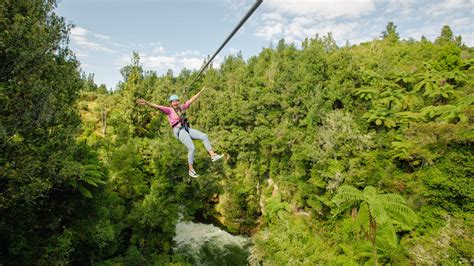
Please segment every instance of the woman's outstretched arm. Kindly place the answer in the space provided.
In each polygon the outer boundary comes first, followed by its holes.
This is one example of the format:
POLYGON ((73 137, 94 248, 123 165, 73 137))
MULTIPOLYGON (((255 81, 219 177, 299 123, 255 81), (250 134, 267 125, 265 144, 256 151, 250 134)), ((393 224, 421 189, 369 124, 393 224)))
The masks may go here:
POLYGON ((136 100, 136 104, 143 105, 145 105, 161 111, 165 112, 164 107, 165 106, 158 105, 147 101, 141 98, 140 98, 136 100))
POLYGON ((189 103, 189 105, 195 101, 206 88, 205 87, 202 89, 187 101, 186 103, 189 103))

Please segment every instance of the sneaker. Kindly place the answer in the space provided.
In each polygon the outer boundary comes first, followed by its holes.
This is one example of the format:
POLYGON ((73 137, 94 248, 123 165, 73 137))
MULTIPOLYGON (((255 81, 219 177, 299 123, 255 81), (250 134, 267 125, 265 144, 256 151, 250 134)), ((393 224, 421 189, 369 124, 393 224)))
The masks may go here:
POLYGON ((194 171, 196 170, 189 170, 188 174, 190 174, 188 175, 194 178, 196 178, 200 176, 194 171))
POLYGON ((210 158, 212 159, 212 162, 214 162, 222 158, 224 156, 222 154, 218 155, 220 154, 216 154, 210 158))

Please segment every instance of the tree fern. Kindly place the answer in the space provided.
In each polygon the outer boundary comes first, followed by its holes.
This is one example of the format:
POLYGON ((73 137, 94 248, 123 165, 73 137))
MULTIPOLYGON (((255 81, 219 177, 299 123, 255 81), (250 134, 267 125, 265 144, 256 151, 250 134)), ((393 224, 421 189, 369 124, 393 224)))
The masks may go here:
POLYGON ((364 87, 356 89, 355 94, 357 96, 361 99, 368 101, 374 98, 375 95, 379 93, 378 89, 377 89, 370 87, 364 87))
POLYGON ((416 81, 414 77, 409 73, 403 72, 405 71, 402 71, 398 72, 390 73, 389 78, 403 88, 410 84, 414 83, 416 81))
POLYGON ((337 204, 345 203, 349 203, 359 207, 359 213, 355 225, 366 231, 368 237, 371 241, 373 245, 373 258, 376 265, 377 263, 377 256, 376 241, 377 229, 380 227, 392 226, 394 224, 401 224, 405 229, 414 224, 417 220, 416 215, 406 204, 405 200, 400 195, 394 194, 378 194, 375 188, 371 186, 366 186, 362 192, 354 187, 345 185, 340 187, 333 199, 337 204))
POLYGON ((377 101, 377 103, 388 108, 390 110, 394 107, 398 106, 402 106, 402 102, 404 95, 401 90, 402 89, 396 88, 393 85, 383 89, 385 90, 380 94, 380 98, 377 101))
POLYGON ((469 117, 464 113, 464 109, 468 107, 461 105, 443 105, 439 106, 429 106, 422 109, 421 111, 424 115, 432 120, 436 119, 443 122, 454 123, 465 123, 469 121, 469 117))
POLYGON ((397 123, 404 124, 408 124, 411 122, 417 122, 423 119, 421 114, 407 111, 404 112, 397 112, 395 115, 397 122, 397 123))
POLYGON ((414 92, 422 92, 436 90, 437 87, 439 87, 439 81, 443 78, 437 73, 426 72, 421 74, 417 75, 418 80, 419 80, 417 84, 414 87, 414 92))
POLYGON ((399 244, 399 241, 394 227, 388 225, 379 230, 377 237, 377 244, 376 242, 379 258, 384 264, 401 265, 408 265, 407 256, 407 251, 404 247, 399 244))
POLYGON ((386 108, 384 107, 376 107, 375 109, 371 109, 362 116, 368 120, 366 121, 370 123, 374 122, 376 126, 382 126, 382 125, 388 128, 391 128, 396 126, 395 118, 394 115, 394 111, 386 108))
MULTIPOLYGON (((474 105, 474 93, 473 93, 471 94, 470 94, 458 99, 455 103, 458 106, 463 106, 465 107, 474 105)), ((473 87, 474 85, 474 84, 472 84, 473 87)), ((473 83, 474 83, 474 81, 472 81, 473 83)))
POLYGON ((402 109, 405 110, 413 110, 417 108, 415 107, 424 106, 423 99, 418 93, 414 92, 407 92, 409 93, 404 93, 402 101, 402 109))
POLYGON ((411 160, 412 158, 410 150, 411 150, 413 145, 411 142, 401 139, 402 140, 392 142, 391 145, 391 149, 388 153, 391 157, 393 159, 407 160, 411 160))
POLYGON ((447 99, 451 98, 457 94, 457 93, 452 85, 446 83, 442 86, 433 86, 426 88, 425 93, 424 91, 423 96, 427 96, 429 98, 437 98, 441 97, 442 98, 447 99))
POLYGON ((99 166, 95 164, 89 164, 83 166, 79 176, 79 180, 83 182, 78 183, 78 189, 83 196, 90 198, 92 198, 92 194, 90 190, 88 189, 86 184, 96 187, 100 184, 104 184, 107 183, 101 179, 105 176, 104 175, 99 166))

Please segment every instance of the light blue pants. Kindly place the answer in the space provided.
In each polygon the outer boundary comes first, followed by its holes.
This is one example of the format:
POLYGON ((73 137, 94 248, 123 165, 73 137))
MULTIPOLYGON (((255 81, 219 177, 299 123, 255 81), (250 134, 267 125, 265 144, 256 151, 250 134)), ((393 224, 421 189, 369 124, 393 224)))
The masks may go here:
POLYGON ((193 164, 194 160, 195 146, 192 140, 197 139, 203 141, 203 143, 207 151, 213 150, 212 149, 212 148, 209 140, 207 135, 204 133, 200 131, 190 128, 189 129, 189 134, 184 128, 180 130, 179 131, 179 127, 174 127, 173 130, 174 136, 177 138, 187 147, 188 151, 188 162, 189 164, 193 164), (178 131, 179 133, 179 138, 178 135, 178 131))

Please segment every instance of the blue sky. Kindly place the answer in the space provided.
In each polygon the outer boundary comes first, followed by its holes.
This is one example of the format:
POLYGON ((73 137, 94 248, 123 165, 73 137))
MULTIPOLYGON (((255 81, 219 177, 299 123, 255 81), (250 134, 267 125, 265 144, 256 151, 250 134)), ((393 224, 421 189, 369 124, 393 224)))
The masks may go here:
MULTIPOLYGON (((94 73, 96 84, 104 84, 112 90, 121 79, 120 69, 128 64, 133 51, 139 52, 143 69, 156 71, 160 75, 171 69, 177 74, 184 68, 198 70, 207 56, 212 55, 253 4, 253 0, 58 0, 57 14, 66 18, 67 22, 75 25, 70 34, 70 46, 81 63, 81 69, 87 73, 94 73)), ((439 36, 442 25, 450 25, 455 35, 461 35, 468 46, 474 47, 474 0, 265 0, 259 8, 226 46, 214 61, 214 65, 219 64, 226 55, 242 52, 245 59, 257 54, 264 48, 276 43, 283 37, 288 42, 294 42, 297 46, 307 37, 313 37, 317 34, 326 35, 329 31, 340 46, 347 42, 356 44, 378 38, 389 21, 393 21, 397 27, 397 31, 402 39, 413 38, 417 40, 424 36, 432 40, 439 36)))

